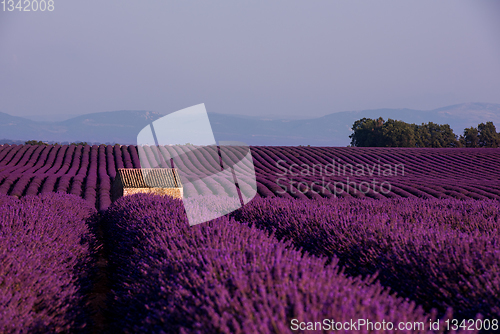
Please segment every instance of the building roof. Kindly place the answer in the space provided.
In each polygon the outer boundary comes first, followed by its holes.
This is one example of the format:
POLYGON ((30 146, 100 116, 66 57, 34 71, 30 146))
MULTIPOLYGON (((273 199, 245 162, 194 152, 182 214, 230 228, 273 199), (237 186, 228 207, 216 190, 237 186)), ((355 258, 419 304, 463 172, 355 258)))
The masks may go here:
POLYGON ((117 176, 121 181, 123 188, 182 188, 181 180, 177 171, 175 168, 123 168, 117 170, 117 176))

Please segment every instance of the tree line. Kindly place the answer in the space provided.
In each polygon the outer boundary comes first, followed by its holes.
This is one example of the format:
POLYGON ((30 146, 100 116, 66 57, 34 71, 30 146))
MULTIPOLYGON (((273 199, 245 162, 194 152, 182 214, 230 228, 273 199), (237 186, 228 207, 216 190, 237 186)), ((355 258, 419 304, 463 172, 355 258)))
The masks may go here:
MULTIPOLYGON (((34 140, 30 140, 23 143, 26 145, 43 145, 48 146, 50 142, 46 142, 34 140)), ((86 142, 73 142, 68 145, 77 145, 75 146, 82 145, 88 145, 88 143, 86 142)), ((51 143, 50 145, 60 145, 62 144, 56 143, 51 143)))
POLYGON ((463 134, 459 136, 455 135, 448 124, 441 125, 432 122, 424 123, 420 125, 407 123, 402 121, 390 119, 386 121, 381 117, 377 119, 363 118, 354 122, 352 127, 353 133, 349 136, 351 139, 351 146, 360 147, 430 147, 435 148, 458 147, 469 147, 473 148, 480 147, 500 147, 500 133, 497 133, 495 125, 491 122, 482 123, 475 127, 466 128, 463 134))

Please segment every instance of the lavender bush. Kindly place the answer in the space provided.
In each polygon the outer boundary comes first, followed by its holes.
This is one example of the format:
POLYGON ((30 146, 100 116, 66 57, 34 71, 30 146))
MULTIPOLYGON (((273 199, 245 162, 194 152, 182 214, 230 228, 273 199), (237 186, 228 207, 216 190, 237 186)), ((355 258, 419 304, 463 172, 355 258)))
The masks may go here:
MULTIPOLYGON (((400 298, 396 298, 374 281, 374 277, 358 278, 348 277, 339 272, 335 259, 327 266, 324 259, 302 254, 285 243, 277 241, 262 231, 225 217, 200 225, 189 227, 181 201, 159 196, 137 194, 120 199, 109 208, 104 217, 113 292, 108 305, 111 315, 110 332, 135 333, 291 333, 291 318, 303 321, 321 321, 326 318, 341 321, 364 318, 373 321, 421 321, 427 324, 436 314, 425 314, 421 308, 400 298)), ((407 331, 412 333, 429 332, 428 325, 424 331, 407 331)))
POLYGON ((88 318, 85 311, 83 294, 89 289, 89 277, 93 265, 96 242, 90 231, 87 221, 95 213, 95 209, 79 197, 63 194, 48 193, 37 196, 26 196, 19 200, 4 196, 0 197, 0 333, 63 333, 85 332, 88 326, 88 318))
POLYGON ((233 217, 244 223, 254 225, 273 233, 277 238, 291 241, 296 247, 313 254, 340 262, 349 275, 371 275, 378 273, 382 284, 390 287, 401 295, 416 301, 428 309, 436 307, 442 314, 451 306, 457 317, 464 319, 474 318, 478 312, 487 319, 500 318, 498 298, 500 291, 500 202, 492 200, 478 201, 404 199, 386 200, 336 200, 302 201, 276 198, 270 199, 256 198, 248 205, 233 213, 233 217))

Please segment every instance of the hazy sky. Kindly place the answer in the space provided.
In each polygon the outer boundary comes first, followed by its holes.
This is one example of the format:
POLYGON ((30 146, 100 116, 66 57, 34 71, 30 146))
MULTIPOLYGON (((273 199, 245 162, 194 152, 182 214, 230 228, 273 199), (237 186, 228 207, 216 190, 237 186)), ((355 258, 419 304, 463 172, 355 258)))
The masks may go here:
POLYGON ((0 6, 0 111, 19 116, 34 114, 79 114, 126 109, 171 112, 204 102, 208 112, 234 114, 314 117, 340 111, 381 108, 406 108, 429 109, 465 102, 481 102, 500 103, 500 1, 303 1, 207 1, 173 0, 167 1, 89 0, 81 1, 55 0, 54 12, 7 12, 0 6))

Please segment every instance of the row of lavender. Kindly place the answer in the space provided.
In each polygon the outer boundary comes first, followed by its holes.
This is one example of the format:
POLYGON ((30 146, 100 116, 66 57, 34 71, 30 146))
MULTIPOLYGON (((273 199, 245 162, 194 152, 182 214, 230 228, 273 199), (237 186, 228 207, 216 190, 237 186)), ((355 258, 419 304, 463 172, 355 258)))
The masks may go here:
POLYGON ((80 198, 72 195, 50 193, 37 196, 27 196, 19 200, 9 196, 0 196, 0 332, 12 334, 17 333, 86 333, 89 327, 89 313, 84 296, 91 290, 90 276, 94 267, 96 243, 88 224, 95 213, 95 208, 80 198))
POLYGON ((271 232, 280 240, 288 240, 296 247, 316 256, 339 262, 350 276, 378 274, 379 281, 401 295, 416 301, 427 309, 436 307, 442 314, 451 306, 456 316, 462 319, 472 319, 479 313, 487 319, 500 319, 500 307, 498 300, 500 293, 500 201, 478 201, 403 199, 374 201, 370 200, 337 200, 301 201, 275 198, 271 199, 258 198, 231 215, 242 223, 254 225, 271 232))
POLYGON ((349 324, 363 318, 373 324, 352 328, 344 332, 413 333, 443 332, 429 329, 429 319, 434 318, 436 313, 425 314, 420 307, 390 294, 369 276, 364 279, 348 277, 341 273, 335 259, 328 264, 322 259, 291 249, 289 244, 277 241, 263 231, 226 217, 192 227, 188 225, 181 201, 158 196, 137 194, 120 199, 111 206, 105 214, 105 237, 109 259, 113 294, 109 300, 108 308, 111 313, 110 332, 134 333, 143 332, 168 333, 291 333, 295 323, 329 320, 349 324), (383 321, 398 326, 401 321, 409 328, 416 322, 424 323, 426 329, 388 330, 388 326, 378 327, 383 321))
POLYGON ((80 196, 102 210, 108 207, 111 203, 111 186, 116 174, 116 168, 140 168, 139 158, 135 146, 85 146, 63 145, 47 146, 15 145, 9 146, 5 145, 0 151, 0 194, 16 196, 33 195, 50 192, 63 192, 80 196))
MULTIPOLYGON (((363 198, 368 197, 381 199, 399 197, 478 199, 500 199, 500 149, 411 149, 276 147, 251 147, 257 180, 258 196, 306 199, 345 197, 363 198)), ((115 178, 117 168, 141 168, 141 163, 136 146, 66 146, 0 145, 0 194, 20 196, 49 192, 64 192, 77 195, 94 204, 100 210, 106 209, 111 203, 111 186, 115 178)), ((221 166, 215 157, 217 151, 195 149, 191 146, 162 146, 159 151, 165 156, 176 156, 175 165, 186 175, 204 173, 216 173, 221 166)), ((234 187, 211 178, 201 179, 194 177, 192 183, 186 183, 184 191, 187 196, 210 193, 215 194, 234 191, 234 187)), ((144 146, 147 159, 143 161, 144 167, 154 166, 156 157, 150 147, 144 146)), ((240 190, 251 194, 251 187, 239 179, 240 190)), ((230 154, 229 159, 234 162, 239 159, 230 154)), ((251 166, 244 165, 243 169, 250 170, 251 166)))
POLYGON ((363 198, 367 197, 380 199, 398 197, 478 199, 500 199, 500 149, 473 150, 469 149, 442 149, 342 148, 270 147, 251 147, 259 183, 265 186, 260 192, 265 197, 279 196, 285 198, 314 199, 342 197, 363 198))
MULTIPOLYGON (((265 173, 274 174, 277 170, 282 174, 282 169, 276 166, 276 162, 283 161, 279 164, 289 170, 294 163, 296 171, 300 172, 302 164, 310 165, 312 173, 312 164, 320 164, 323 168, 323 175, 327 175, 324 170, 328 164, 335 164, 335 172, 340 165, 343 174, 343 166, 351 165, 355 166, 359 164, 371 167, 375 164, 376 168, 374 172, 378 175, 378 164, 380 164, 383 172, 383 164, 404 164, 407 174, 419 179, 426 178, 439 178, 445 176, 455 176, 460 179, 476 180, 483 177, 492 178, 491 172, 500 170, 497 162, 500 157, 500 149, 482 149, 478 150, 465 148, 457 149, 395 148, 363 148, 321 147, 276 147, 252 147, 252 153, 260 162, 265 173)), ((317 168, 316 173, 321 172, 317 168)), ((330 169, 330 174, 334 171, 330 169)))
MULTIPOLYGON (((333 148, 277 147, 252 147, 253 162, 256 171, 259 194, 264 197, 275 197, 309 199, 344 197, 363 198, 367 197, 380 199, 398 197, 500 199, 500 184, 498 176, 500 172, 500 150, 495 149, 483 150, 472 150, 468 149, 452 150, 333 148)), ((190 174, 210 175, 220 170, 216 147, 178 146, 160 146, 158 150, 145 145, 139 148, 141 155, 146 158, 141 161, 147 167, 158 165, 161 160, 168 165, 169 157, 175 157, 175 163, 185 178, 189 179, 190 174)), ((185 185, 186 195, 216 193, 221 186, 212 177, 185 185)), ((228 151, 227 159, 234 163, 238 162, 238 146, 228 151)), ((243 176, 253 169, 243 160, 242 164, 235 166, 236 174, 240 168, 243 176)), ((243 189, 247 186, 244 181, 238 180, 243 189)), ((240 146, 239 151, 245 150, 240 146)))

